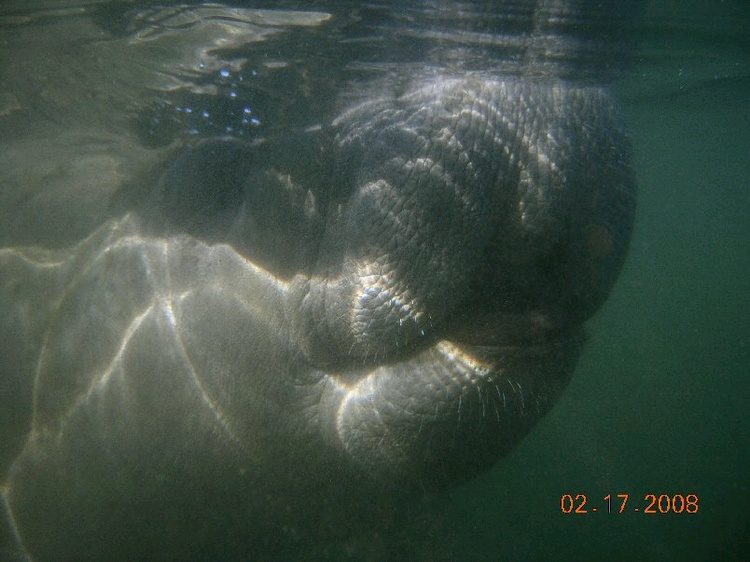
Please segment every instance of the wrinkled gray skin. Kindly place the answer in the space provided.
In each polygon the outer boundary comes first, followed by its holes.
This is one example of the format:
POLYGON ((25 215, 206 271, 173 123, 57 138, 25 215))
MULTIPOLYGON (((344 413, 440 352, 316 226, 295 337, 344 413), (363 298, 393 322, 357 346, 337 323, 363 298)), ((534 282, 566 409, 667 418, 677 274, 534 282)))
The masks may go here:
POLYGON ((489 76, 481 71, 413 78, 401 92, 359 100, 319 129, 249 144, 227 139, 204 140, 184 149, 164 170, 158 188, 139 194, 79 244, 58 251, 19 246, 0 250, 2 334, 22 342, 0 358, 3 376, 19 379, 12 454, 2 460, 5 554, 42 560, 268 556, 304 533, 324 535, 345 525, 368 525, 397 498, 450 487, 484 470, 509 451, 552 406, 569 381, 582 348, 583 324, 606 300, 624 260, 633 222, 635 190, 626 135, 606 87, 545 77, 489 76))

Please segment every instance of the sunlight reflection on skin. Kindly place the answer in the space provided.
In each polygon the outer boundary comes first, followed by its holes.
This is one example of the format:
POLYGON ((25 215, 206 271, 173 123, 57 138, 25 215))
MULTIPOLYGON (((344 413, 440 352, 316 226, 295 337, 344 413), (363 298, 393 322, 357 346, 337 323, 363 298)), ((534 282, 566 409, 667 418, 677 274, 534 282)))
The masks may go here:
MULTIPOLYGON (((67 251, 49 252, 33 248, 4 248, 0 250, 0 264, 5 269, 17 269, 19 260, 29 270, 28 275, 35 276, 34 270, 60 270, 61 275, 77 263, 80 250, 104 237, 106 243, 86 264, 82 270, 72 270, 72 275, 57 302, 61 303, 76 298, 79 281, 95 270, 105 257, 121 251, 134 251, 140 256, 139 260, 145 267, 147 286, 143 290, 153 290, 153 295, 145 308, 131 312, 133 320, 124 328, 122 338, 113 355, 100 372, 91 378, 87 386, 70 404, 66 412, 59 418, 58 439, 64 432, 68 419, 95 394, 105 388, 113 375, 125 376, 123 360, 131 341, 147 319, 168 326, 184 371, 188 373, 194 386, 198 388, 202 400, 231 439, 239 443, 239 439, 233 430, 226 414, 204 386, 201 375, 194 366, 183 341, 175 307, 193 294, 193 289, 176 291, 171 280, 170 249, 173 242, 165 239, 151 239, 131 234, 119 235, 133 228, 130 217, 126 216, 119 221, 107 224, 77 246, 67 251), (105 239, 116 237, 110 242, 105 239)), ((220 244, 209 249, 208 254, 215 253, 220 262, 233 261, 233 267, 245 270, 245 275, 255 280, 250 286, 256 286, 259 282, 273 288, 281 300, 288 291, 288 285, 255 265, 226 245, 220 244)), ((248 298, 247 290, 241 282, 232 287, 215 285, 214 290, 226 298, 228 291, 242 309, 250 316, 263 314, 264 305, 248 298)), ((34 394, 36 400, 41 392, 40 387, 50 375, 48 360, 50 340, 55 335, 48 331, 39 352, 35 377, 34 394)), ((35 406, 33 428, 28 440, 33 441, 45 433, 45 425, 36 418, 41 409, 35 406)))

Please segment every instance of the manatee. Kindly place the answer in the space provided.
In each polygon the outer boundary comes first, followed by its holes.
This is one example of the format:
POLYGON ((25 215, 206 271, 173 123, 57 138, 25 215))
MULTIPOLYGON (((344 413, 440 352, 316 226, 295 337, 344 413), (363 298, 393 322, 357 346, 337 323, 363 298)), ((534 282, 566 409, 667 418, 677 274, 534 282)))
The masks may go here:
MULTIPOLYGON (((440 71, 379 79, 341 98, 341 108, 320 126, 280 131, 257 140, 222 135, 185 141, 153 175, 153 182, 118 193, 106 218, 78 241, 67 246, 11 245, 0 249, 0 358, 7 443, 2 450, 2 553, 18 559, 254 559, 289 554, 288 545, 366 528, 404 503, 448 489, 483 472, 509 453, 552 407, 570 381, 585 343, 585 324, 609 296, 624 262, 633 226, 636 190, 628 136, 606 79, 571 79, 578 57, 565 66, 545 42, 556 36, 564 53, 580 38, 553 23, 561 13, 586 14, 590 3, 520 2, 544 40, 531 41, 520 72, 441 66, 440 71)), ((512 15, 512 3, 492 7, 512 15)))

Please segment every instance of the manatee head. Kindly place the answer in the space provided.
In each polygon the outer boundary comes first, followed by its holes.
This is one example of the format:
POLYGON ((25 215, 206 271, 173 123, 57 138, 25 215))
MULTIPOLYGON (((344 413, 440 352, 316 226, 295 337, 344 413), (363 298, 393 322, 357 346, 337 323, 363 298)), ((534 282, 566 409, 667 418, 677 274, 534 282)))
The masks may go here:
POLYGON ((632 227, 636 197, 627 137, 606 88, 572 86, 560 81, 494 80, 472 76, 432 80, 404 93, 354 105, 326 127, 290 140, 252 145, 219 139, 188 149, 166 175, 157 206, 178 231, 229 243, 288 287, 284 328, 292 352, 329 382, 329 395, 319 409, 326 441, 367 474, 387 481, 441 487, 473 475, 507 453, 551 406, 567 384, 583 345, 583 324, 605 301, 623 264, 632 227))

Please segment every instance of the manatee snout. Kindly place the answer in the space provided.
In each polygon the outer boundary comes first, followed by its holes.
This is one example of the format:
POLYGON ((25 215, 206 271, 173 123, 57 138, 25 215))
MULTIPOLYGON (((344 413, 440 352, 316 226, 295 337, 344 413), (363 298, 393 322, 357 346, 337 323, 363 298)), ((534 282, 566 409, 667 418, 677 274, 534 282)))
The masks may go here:
POLYGON ((297 278, 304 344, 313 360, 361 364, 410 357, 442 339, 507 345, 553 338, 585 321, 607 297, 625 257, 635 211, 635 182, 630 166, 629 141, 608 92, 600 88, 475 79, 439 80, 398 99, 367 103, 347 113, 336 123, 335 168, 354 191, 326 227, 312 274, 297 278))

